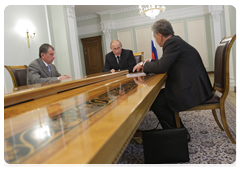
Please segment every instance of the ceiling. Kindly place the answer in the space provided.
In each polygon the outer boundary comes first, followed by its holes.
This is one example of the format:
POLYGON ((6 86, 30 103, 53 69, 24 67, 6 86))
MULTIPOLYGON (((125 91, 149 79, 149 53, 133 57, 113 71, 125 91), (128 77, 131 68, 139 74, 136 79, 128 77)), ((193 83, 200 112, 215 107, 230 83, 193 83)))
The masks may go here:
POLYGON ((111 10, 123 9, 124 8, 135 7, 139 5, 75 5, 75 13, 76 17, 81 17, 94 14, 97 12, 99 12, 111 10))

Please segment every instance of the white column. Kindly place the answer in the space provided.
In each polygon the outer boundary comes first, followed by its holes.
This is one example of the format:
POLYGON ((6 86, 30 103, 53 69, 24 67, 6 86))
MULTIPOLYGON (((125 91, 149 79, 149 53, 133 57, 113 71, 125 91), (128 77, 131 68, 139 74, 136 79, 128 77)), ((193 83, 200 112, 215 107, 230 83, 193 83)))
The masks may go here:
POLYGON ((111 40, 111 33, 112 25, 112 21, 103 21, 105 22, 101 22, 101 26, 102 32, 103 32, 105 36, 105 40, 106 44, 107 53, 111 52, 110 46, 111 40))
POLYGON ((78 36, 76 28, 75 11, 75 6, 73 5, 66 5, 67 15, 70 38, 70 42, 71 44, 70 46, 72 54, 73 65, 74 73, 76 79, 82 78, 83 76, 82 70, 80 69, 80 65, 82 65, 81 60, 79 60, 78 55, 80 58, 79 50, 78 52, 79 45, 78 40, 78 36))
POLYGON ((214 33, 215 45, 215 51, 217 47, 222 38, 221 37, 221 28, 220 19, 222 11, 223 11, 222 6, 223 5, 209 5, 209 13, 211 13, 213 24, 214 33))
MULTIPOLYGON (((229 67, 229 79, 231 80, 229 80, 230 91, 234 91, 235 81, 234 77, 233 66, 232 51, 230 51, 229 67)), ((230 25, 229 7, 226 5, 224 5, 224 13, 225 21, 226 35, 227 37, 232 35, 230 25)))

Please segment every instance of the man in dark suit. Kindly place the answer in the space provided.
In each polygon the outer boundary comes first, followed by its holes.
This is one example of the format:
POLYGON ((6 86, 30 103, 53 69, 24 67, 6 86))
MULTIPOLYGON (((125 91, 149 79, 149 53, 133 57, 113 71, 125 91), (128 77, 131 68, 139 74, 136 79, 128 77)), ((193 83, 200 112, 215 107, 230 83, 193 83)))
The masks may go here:
POLYGON ((27 84, 29 85, 38 83, 42 83, 52 81, 61 80, 71 78, 69 75, 64 75, 64 76, 59 73, 56 68, 52 63, 55 58, 55 54, 54 49, 51 45, 47 44, 44 44, 40 46, 39 51, 39 58, 34 60, 35 61, 31 62, 27 70, 27 84))
POLYGON ((122 45, 120 41, 118 40, 114 40, 110 43, 110 47, 112 51, 105 56, 105 59, 104 72, 114 72, 117 70, 129 70, 129 72, 132 72, 133 68, 136 64, 136 61, 132 51, 131 50, 123 49, 122 50, 122 45))
MULTIPOLYGON (((159 46, 163 48, 163 53, 162 57, 158 60, 148 60, 144 62, 138 64, 134 67, 133 71, 142 69, 146 73, 163 73, 167 72, 168 77, 166 81, 165 88, 161 90, 151 107, 152 110, 155 114, 159 120, 163 128, 169 128, 164 124, 160 121, 165 121, 172 127, 176 127, 174 112, 178 112, 186 110, 191 108, 201 103, 212 96, 212 87, 207 73, 200 56, 196 49, 183 40, 179 36, 175 36, 171 25, 169 21, 163 19, 154 23, 152 29, 155 38, 159 46)), ((181 121, 181 127, 184 127, 182 123, 181 121)))

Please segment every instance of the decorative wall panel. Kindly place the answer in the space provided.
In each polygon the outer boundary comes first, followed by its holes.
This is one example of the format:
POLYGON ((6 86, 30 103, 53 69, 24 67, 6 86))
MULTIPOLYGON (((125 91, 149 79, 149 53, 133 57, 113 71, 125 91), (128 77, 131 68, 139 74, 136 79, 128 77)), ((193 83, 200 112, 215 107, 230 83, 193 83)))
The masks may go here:
POLYGON ((183 22, 181 21, 179 22, 175 22, 171 23, 174 31, 174 34, 180 36, 183 40, 187 40, 185 38, 184 31, 183 22))
POLYGON ((122 44, 122 48, 127 49, 133 50, 133 41, 132 30, 125 30, 123 31, 118 31, 117 34, 118 39, 120 40, 122 44))
POLYGON ((189 20, 187 21, 188 35, 188 40, 189 44, 196 48, 201 56, 205 67, 209 67, 208 56, 207 49, 206 32, 205 22, 204 18, 199 18, 197 19, 189 20))
POLYGON ((136 28, 135 33, 136 31, 136 35, 137 47, 138 51, 136 52, 144 52, 144 56, 143 60, 145 60, 151 58, 151 39, 152 33, 150 25, 149 27, 146 27, 136 28))

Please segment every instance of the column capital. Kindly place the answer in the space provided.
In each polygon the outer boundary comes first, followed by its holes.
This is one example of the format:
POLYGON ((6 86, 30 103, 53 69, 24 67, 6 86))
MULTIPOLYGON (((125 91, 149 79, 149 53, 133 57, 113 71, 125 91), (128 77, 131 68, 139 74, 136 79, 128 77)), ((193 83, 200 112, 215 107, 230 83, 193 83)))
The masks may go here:
POLYGON ((75 5, 65 5, 65 6, 67 10, 67 16, 73 18, 74 18, 75 12, 75 5))
POLYGON ((103 32, 106 38, 110 38, 111 40, 111 31, 113 27, 112 25, 112 21, 105 21, 100 23, 101 25, 102 32, 103 32))
POLYGON ((223 10, 223 6, 221 5, 209 5, 209 12, 211 15, 214 23, 215 22, 220 22, 221 14, 223 10))

